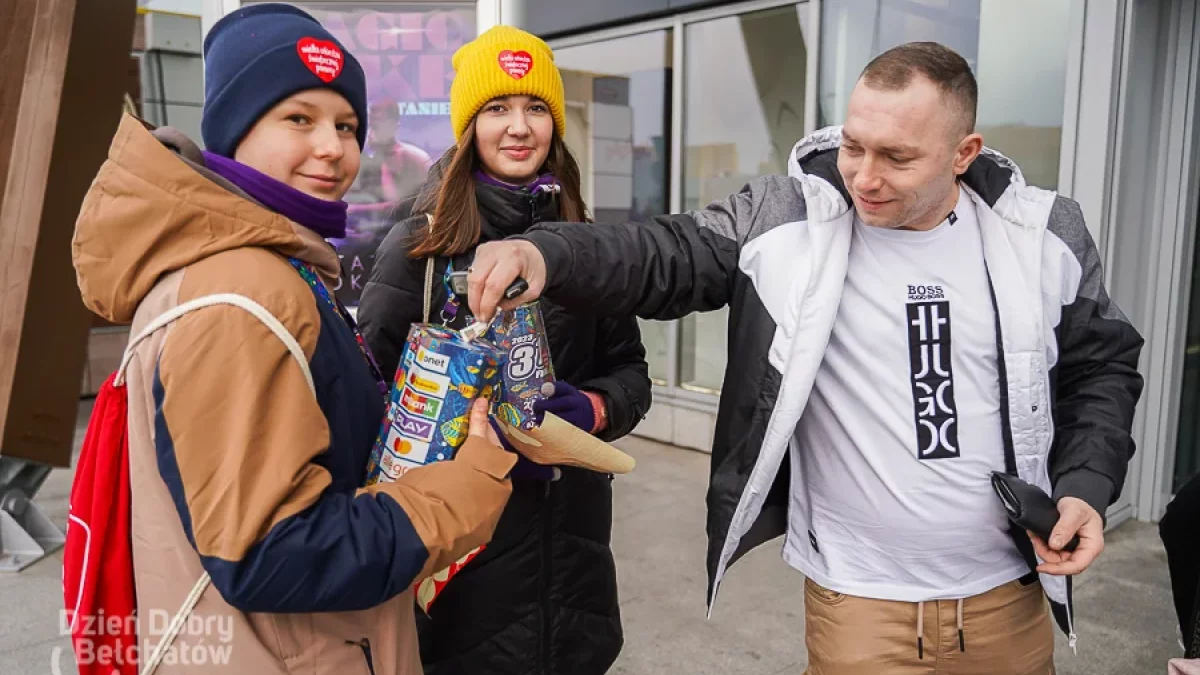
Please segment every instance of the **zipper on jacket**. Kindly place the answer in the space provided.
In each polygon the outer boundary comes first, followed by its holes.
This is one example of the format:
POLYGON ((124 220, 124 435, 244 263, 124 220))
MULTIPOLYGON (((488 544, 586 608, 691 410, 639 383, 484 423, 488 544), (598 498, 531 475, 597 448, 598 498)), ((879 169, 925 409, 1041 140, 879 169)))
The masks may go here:
POLYGON ((552 497, 552 482, 547 480, 545 488, 542 513, 543 525, 541 536, 541 558, 542 562, 539 589, 540 599, 541 629, 540 652, 538 658, 538 673, 548 674, 550 670, 552 618, 550 596, 552 565, 552 497))
MULTIPOLYGON (((994 314, 997 352, 997 366, 999 385, 999 398, 1006 472, 1018 477, 1010 417, 1010 404, 1008 394, 1008 377, 1005 360, 999 308, 991 275, 985 260, 985 273, 994 314)), ((1078 637, 1073 622, 1073 606, 1072 579, 1069 575, 1066 579, 1067 594, 1065 606, 1068 628, 1068 646, 1075 654, 1078 637)), ((1027 552, 1022 545, 1029 547, 1028 556, 1036 560, 1036 556, 1032 552, 1032 543, 1027 539, 1019 539, 1015 541, 1023 557, 1027 557, 1027 552)))
POLYGON ((1010 417, 1010 405, 1008 393, 1008 379, 998 303, 995 292, 990 272, 985 261, 985 273, 988 283, 988 288, 994 315, 997 356, 998 389, 1002 427, 1003 445, 1006 472, 1011 475, 1018 476, 1010 417))
POLYGON ((370 642, 368 638, 364 638, 359 642, 347 641, 347 644, 350 644, 359 646, 363 653, 370 675, 376 675, 376 671, 373 662, 371 647, 370 642))
POLYGON ((1067 598, 1066 607, 1066 612, 1068 627, 1068 646, 1072 651, 1074 656, 1078 656, 1077 647, 1078 636, 1073 623, 1073 612, 1072 608, 1073 600, 1073 578, 1069 576, 1066 579, 1067 598))

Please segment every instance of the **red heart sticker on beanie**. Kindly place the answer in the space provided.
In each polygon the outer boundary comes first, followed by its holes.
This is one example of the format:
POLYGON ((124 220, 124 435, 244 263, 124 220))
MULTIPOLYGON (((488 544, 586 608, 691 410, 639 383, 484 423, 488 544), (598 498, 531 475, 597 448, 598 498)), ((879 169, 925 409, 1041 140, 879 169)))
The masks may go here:
POLYGON ((304 65, 326 84, 332 81, 342 72, 344 60, 343 52, 339 46, 332 42, 308 37, 304 37, 297 42, 297 51, 304 65))
POLYGON ((505 50, 500 52, 498 60, 500 66, 508 75, 517 80, 521 79, 533 68, 533 60, 531 55, 525 51, 520 51, 514 52, 510 50, 505 50))

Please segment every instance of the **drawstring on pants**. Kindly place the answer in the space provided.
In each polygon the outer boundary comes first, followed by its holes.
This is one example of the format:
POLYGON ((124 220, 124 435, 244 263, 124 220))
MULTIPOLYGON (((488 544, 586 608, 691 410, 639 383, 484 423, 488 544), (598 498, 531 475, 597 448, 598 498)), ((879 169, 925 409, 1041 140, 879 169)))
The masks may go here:
POLYGON ((924 603, 922 600, 918 605, 917 634, 917 642, 919 659, 923 659, 923 639, 924 617, 924 603))
MULTIPOLYGON (((960 650, 961 652, 965 652, 964 612, 964 599, 959 599, 956 603, 956 625, 960 650)), ((917 629, 916 627, 918 654, 919 659, 923 659, 924 608, 924 600, 918 603, 917 629)))
POLYGON ((963 615, 964 601, 962 598, 957 601, 956 614, 956 623, 959 641, 960 651, 965 653, 965 646, 964 623, 963 615))

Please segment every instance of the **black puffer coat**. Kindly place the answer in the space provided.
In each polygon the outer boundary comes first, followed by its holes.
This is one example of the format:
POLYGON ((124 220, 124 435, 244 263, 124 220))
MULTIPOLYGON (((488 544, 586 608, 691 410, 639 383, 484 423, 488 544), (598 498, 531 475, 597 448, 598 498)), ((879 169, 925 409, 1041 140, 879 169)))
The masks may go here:
MULTIPOLYGON (((559 481, 516 480, 512 496, 489 546, 453 579, 433 604, 429 618, 417 608, 422 662, 429 675, 599 674, 611 667, 623 644, 614 561, 609 547, 612 517, 611 476, 567 468, 559 481)), ((642 419, 651 402, 651 385, 636 318, 604 319, 568 311, 546 301, 542 302, 556 378, 603 395, 609 411, 609 426, 600 436, 608 441, 626 435, 642 419)), ((424 214, 416 214, 397 224, 380 245, 371 277, 362 294, 358 317, 362 332, 385 373, 395 372, 410 325, 422 320, 426 261, 409 258, 414 234, 429 225, 424 214)), ((515 191, 480 183, 475 191, 483 221, 481 243, 523 232, 535 222, 559 220, 556 195, 546 192, 515 191)), ((442 276, 451 261, 457 271, 467 269, 474 252, 451 260, 436 259, 431 308, 434 323, 448 299, 442 276)), ((422 192, 438 189, 443 162, 439 162, 422 192)), ((451 326, 462 328, 468 310, 464 299, 451 326)))
POLYGON ((1200 474, 1190 480, 1181 488, 1168 506, 1160 524, 1160 534, 1166 553, 1177 616, 1187 658, 1200 658, 1200 537, 1196 536, 1200 528, 1200 474))

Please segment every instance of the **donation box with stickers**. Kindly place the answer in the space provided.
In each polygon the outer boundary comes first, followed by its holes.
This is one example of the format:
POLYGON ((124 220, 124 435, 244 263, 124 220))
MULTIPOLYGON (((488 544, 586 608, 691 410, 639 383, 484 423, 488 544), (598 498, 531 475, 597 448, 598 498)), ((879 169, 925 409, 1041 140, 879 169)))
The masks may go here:
MULTIPOLYGON (((604 473, 623 474, 633 470, 634 458, 547 412, 539 424, 533 405, 543 397, 542 386, 555 380, 543 318, 536 301, 500 314, 482 338, 467 341, 460 332, 429 324, 416 324, 411 328, 391 392, 388 409, 369 462, 366 484, 395 481, 410 470, 438 461, 450 460, 466 439, 470 409, 475 399, 482 396, 491 402, 491 414, 509 444, 530 461, 547 466, 571 466, 604 473)), ((479 546, 448 567, 415 582, 417 604, 426 612, 451 579, 484 550, 479 546)))
POLYGON ((451 459, 466 438, 470 408, 476 397, 489 398, 493 415, 506 424, 528 431, 536 425, 533 404, 542 398, 541 386, 554 379, 540 306, 535 302, 502 313, 482 339, 466 341, 458 331, 429 324, 412 325, 391 391, 387 412, 378 434, 367 472, 367 484, 395 480, 410 469, 437 461, 451 459))

